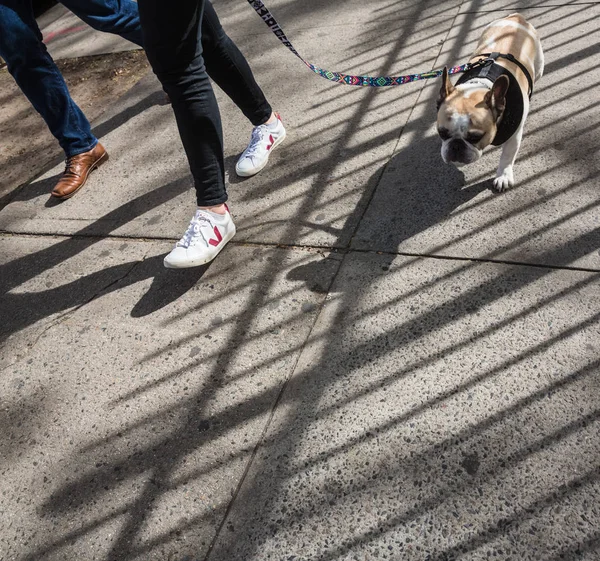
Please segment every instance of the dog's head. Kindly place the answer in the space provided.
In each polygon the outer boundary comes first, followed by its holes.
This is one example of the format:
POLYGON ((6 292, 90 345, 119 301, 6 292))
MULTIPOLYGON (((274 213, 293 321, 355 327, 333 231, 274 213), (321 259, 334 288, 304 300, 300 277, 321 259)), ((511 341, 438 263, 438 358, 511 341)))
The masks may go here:
POLYGON ((452 163, 458 166, 474 162, 480 158, 484 148, 492 142, 496 134, 498 124, 504 112, 509 81, 506 76, 500 76, 494 83, 491 90, 484 87, 480 84, 471 85, 467 83, 457 88, 451 84, 446 67, 444 68, 440 93, 437 104, 438 108, 437 119, 437 131, 443 142, 441 152, 442 157, 445 163, 452 163))

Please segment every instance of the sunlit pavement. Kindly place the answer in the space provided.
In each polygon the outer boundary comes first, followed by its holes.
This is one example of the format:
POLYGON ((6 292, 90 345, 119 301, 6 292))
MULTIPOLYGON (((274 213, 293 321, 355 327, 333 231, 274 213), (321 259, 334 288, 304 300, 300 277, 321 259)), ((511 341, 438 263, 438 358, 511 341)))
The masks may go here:
POLYGON ((540 32, 546 55, 546 73, 537 86, 516 167, 517 187, 500 195, 490 189, 500 152, 491 149, 477 164, 459 169, 443 164, 434 124, 439 82, 432 80, 383 90, 334 85, 312 74, 283 47, 243 0, 215 0, 225 28, 247 56, 258 80, 288 128, 288 138, 256 178, 236 179, 233 165, 249 139, 251 125, 220 91, 231 205, 239 234, 210 267, 180 271, 164 270, 161 259, 184 231, 195 207, 192 183, 171 111, 153 75, 143 79, 93 125, 112 158, 73 199, 55 205, 48 195, 63 166, 52 167, 21 189, 0 213, 1 354, 0 399, 0 560, 313 561, 590 560, 600 559, 600 157, 598 3, 322 0, 274 0, 268 4, 299 51, 318 66, 352 74, 395 75, 464 63, 487 22, 519 10, 540 32))

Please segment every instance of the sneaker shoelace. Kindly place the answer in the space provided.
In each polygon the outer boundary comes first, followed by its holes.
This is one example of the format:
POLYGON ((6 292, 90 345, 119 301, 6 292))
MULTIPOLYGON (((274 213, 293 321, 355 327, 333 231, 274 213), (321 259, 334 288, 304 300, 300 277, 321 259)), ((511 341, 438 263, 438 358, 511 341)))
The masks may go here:
POLYGON ((252 130, 250 142, 246 150, 245 149, 244 157, 253 157, 258 151, 261 144, 265 137, 268 128, 264 125, 259 125, 252 130))
POLYGON ((209 245, 206 237, 202 231, 203 227, 209 227, 212 233, 213 228, 213 224, 205 214, 198 211, 191 221, 186 231, 180 241, 175 245, 178 247, 189 248, 194 240, 202 239, 207 247, 209 245))

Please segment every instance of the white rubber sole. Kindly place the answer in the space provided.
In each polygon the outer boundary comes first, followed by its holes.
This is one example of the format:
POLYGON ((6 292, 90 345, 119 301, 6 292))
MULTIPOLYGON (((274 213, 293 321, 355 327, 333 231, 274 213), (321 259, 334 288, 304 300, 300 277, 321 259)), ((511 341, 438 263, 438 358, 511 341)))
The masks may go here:
POLYGON ((284 130, 284 132, 273 144, 270 150, 267 154, 267 157, 263 163, 258 167, 250 171, 242 171, 238 170, 237 163, 235 168, 236 174, 240 177, 250 177, 255 175, 259 173, 267 165, 270 155, 277 146, 284 141, 288 133, 284 130))
POLYGON ((178 263, 167 263, 167 256, 163 261, 164 267, 171 269, 181 269, 197 267, 204 265, 214 260, 227 244, 236 234, 236 229, 234 224, 233 230, 224 236, 222 242, 214 255, 207 257, 194 259, 189 261, 178 263))

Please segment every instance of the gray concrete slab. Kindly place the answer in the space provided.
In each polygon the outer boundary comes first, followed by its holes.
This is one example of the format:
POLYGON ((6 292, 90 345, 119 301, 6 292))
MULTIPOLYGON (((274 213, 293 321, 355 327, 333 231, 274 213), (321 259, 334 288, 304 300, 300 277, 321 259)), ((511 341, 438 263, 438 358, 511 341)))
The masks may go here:
MULTIPOLYGON (((255 178, 240 182, 233 170, 235 162, 249 139, 250 125, 230 101, 219 95, 224 123, 227 167, 230 183, 231 208, 238 226, 238 240, 259 242, 343 246, 349 242, 384 166, 394 149, 403 126, 408 120, 422 83, 407 85, 401 89, 371 90, 333 85, 312 74, 280 44, 246 5, 245 15, 261 32, 257 34, 243 27, 238 33, 233 15, 223 21, 248 57, 260 83, 288 126, 289 139, 274 154, 270 166, 255 178)), ((83 231, 95 234, 113 233, 130 236, 179 238, 189 221, 194 203, 189 173, 169 107, 158 106, 161 100, 156 82, 145 82, 141 89, 122 100, 112 125, 98 124, 98 134, 111 153, 111 162, 98 171, 85 189, 65 205, 48 206, 48 192, 62 168, 57 167, 25 189, 20 196, 0 214, 0 228, 13 232, 37 232, 67 234, 83 231), (142 89, 147 101, 138 103, 142 89)), ((321 26, 298 29, 294 42, 310 59, 338 70, 391 74, 431 68, 440 51, 440 41, 450 30, 451 18, 444 14, 416 20, 423 7, 415 3, 411 8, 414 19, 383 21, 379 24, 363 25, 359 22, 335 27, 334 33, 321 26)), ((347 18, 346 6, 329 4, 329 10, 347 18)))
MULTIPOLYGON (((600 142, 600 114, 591 94, 600 78, 600 52, 597 46, 600 35, 596 22, 600 14, 600 5, 555 6, 522 11, 538 29, 545 49, 546 69, 532 100, 532 110, 526 126, 524 140, 515 167, 517 187, 499 196, 491 191, 491 182, 498 163, 499 149, 490 150, 478 163, 459 169, 443 164, 439 156, 440 143, 434 129, 438 84, 428 85, 379 184, 378 189, 354 242, 356 248, 464 257, 504 259, 525 262, 600 268, 600 247, 597 148, 600 142)), ((460 16, 444 48, 440 63, 455 64, 466 60, 482 27, 502 14, 495 12, 460 16)))
POLYGON ((292 371, 340 261, 313 252, 249 247, 228 247, 210 268, 181 271, 164 270, 160 259, 171 244, 116 240, 20 238, 2 244, 11 254, 2 268, 4 354, 20 343, 27 348, 2 369, 0 420, 0 556, 3 560, 106 559, 135 559, 154 560, 203 558, 266 425, 283 384, 292 371), (27 326, 44 327, 34 341, 27 326), (46 322, 62 313, 61 321, 46 322))
POLYGON ((347 255, 267 434, 208 560, 387 560, 420 561, 510 559, 545 561, 598 559, 597 531, 600 521, 599 439, 600 317, 596 306, 600 280, 597 274, 542 268, 362 254, 347 255))
MULTIPOLYGON (((285 0, 270 0, 264 2, 284 30, 297 32, 309 28, 318 28, 329 29, 332 36, 339 32, 338 27, 360 24, 365 27, 386 25, 391 22, 413 19, 425 20, 436 17, 445 17, 451 19, 463 3, 458 0, 445 0, 438 2, 411 0, 373 0, 369 2, 358 0, 346 0, 342 3, 322 0, 307 0, 300 2, 285 0)), ((249 10, 246 3, 235 0, 215 0, 214 4, 223 20, 227 22, 228 30, 238 37, 243 34, 262 34, 264 25, 254 14, 253 10, 249 10)), ((316 44, 320 56, 327 56, 327 50, 322 49, 320 45, 316 44)), ((292 41, 296 38, 289 34, 292 41)))
POLYGON ((1 237, 0 268, 2 275, 0 282, 0 306, 2 318, 0 325, 0 368, 3 369, 23 361, 45 331, 58 324, 73 311, 89 302, 106 288, 130 272, 133 267, 142 261, 147 250, 143 243, 132 246, 122 242, 107 242, 97 243, 98 240, 37 237, 1 237))
POLYGON ((56 60, 97 55, 139 49, 138 46, 116 35, 97 31, 90 27, 61 4, 59 3, 38 18, 38 25, 43 34, 44 40, 52 57, 56 60))
POLYGON ((556 3, 551 0, 470 0, 461 4, 460 9, 460 13, 489 12, 498 12, 506 14, 517 12, 521 12, 528 9, 540 9, 544 10, 558 7, 571 6, 578 6, 582 8, 586 5, 593 4, 597 2, 586 2, 583 0, 569 0, 565 2, 556 3))

